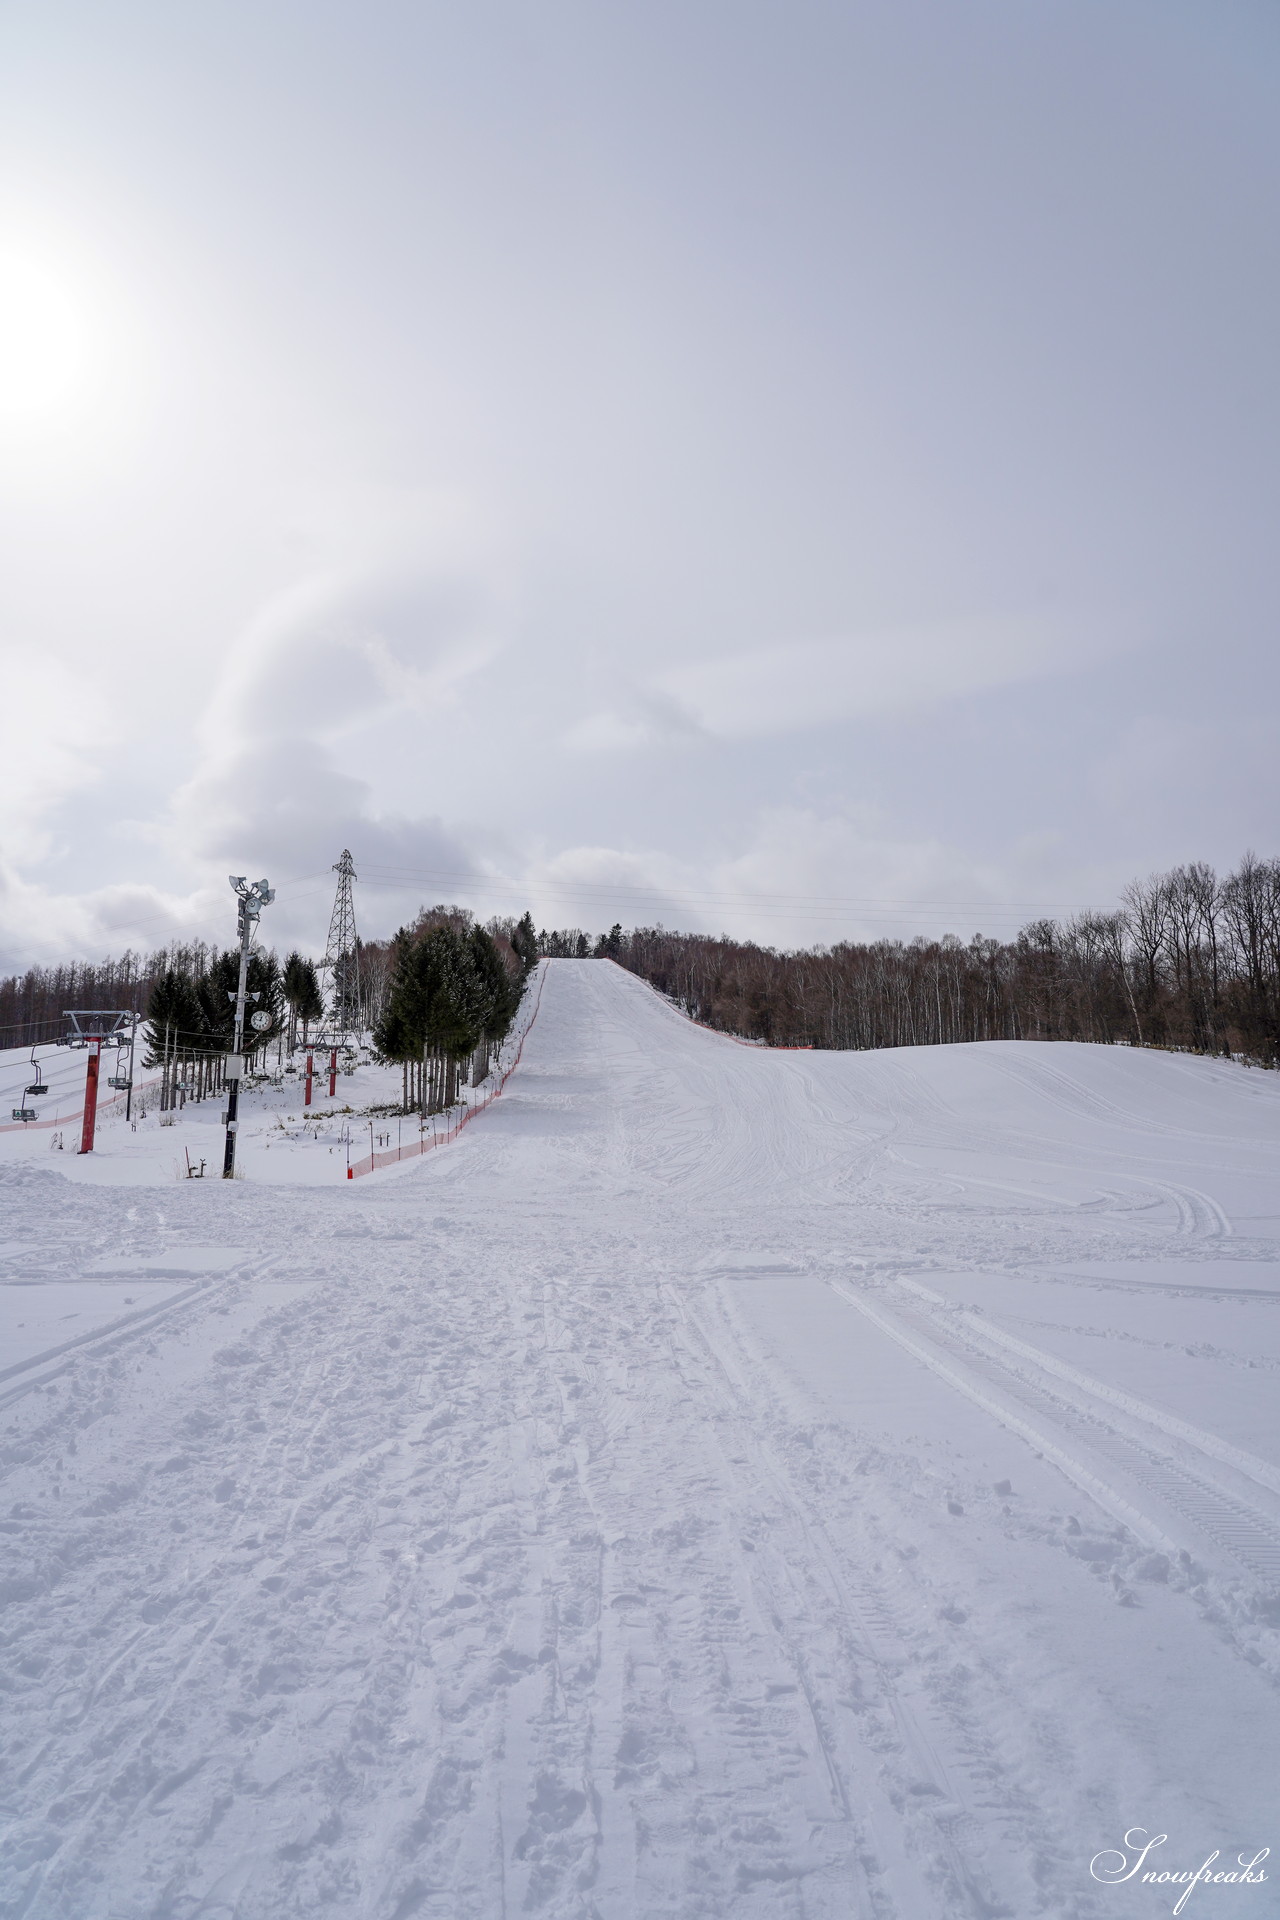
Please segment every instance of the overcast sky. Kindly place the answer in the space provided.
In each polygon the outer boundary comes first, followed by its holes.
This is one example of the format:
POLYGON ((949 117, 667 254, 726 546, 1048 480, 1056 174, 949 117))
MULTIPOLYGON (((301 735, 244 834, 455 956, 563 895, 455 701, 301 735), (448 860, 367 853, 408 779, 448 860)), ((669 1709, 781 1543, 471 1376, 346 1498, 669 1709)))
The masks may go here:
POLYGON ((0 22, 0 967, 234 931, 231 870, 278 885, 264 937, 322 944, 337 854, 353 850, 362 931, 385 934, 421 900, 451 899, 561 925, 661 921, 793 944, 887 933, 1009 931, 1038 910, 1111 903, 1125 878, 1186 859, 1277 852, 1277 470, 1280 465, 1280 15, 1273 0, 644 0, 159 4, 11 0, 0 22))

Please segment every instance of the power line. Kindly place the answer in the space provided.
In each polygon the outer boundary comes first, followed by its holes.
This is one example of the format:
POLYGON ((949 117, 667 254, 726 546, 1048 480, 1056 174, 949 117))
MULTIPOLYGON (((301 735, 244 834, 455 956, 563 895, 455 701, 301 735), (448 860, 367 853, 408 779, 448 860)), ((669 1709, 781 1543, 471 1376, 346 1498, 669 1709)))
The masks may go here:
MULTIPOLYGON (((421 869, 376 863, 363 869, 361 884, 386 891, 407 892, 424 885, 465 888, 469 893, 510 898, 522 902, 540 895, 588 905, 630 899, 651 901, 674 910, 751 914, 774 921, 814 922, 841 913, 856 915, 861 923, 885 927, 904 924, 931 925, 943 914, 980 915, 990 924, 1012 921, 1021 924, 1023 917, 1098 910, 1080 902, 904 899, 887 896, 841 896, 768 890, 757 893, 689 890, 670 885, 562 880, 548 876, 523 880, 449 869, 421 869)), ((198 931, 175 929, 173 914, 163 914, 103 927, 103 937, 144 933, 161 926, 170 929, 170 943, 202 939, 198 931)), ((290 894, 296 902, 309 896, 298 891, 307 887, 316 898, 328 890, 311 884, 328 878, 323 870, 282 881, 276 892, 290 894)))
POLYGON ((1093 911, 1097 908, 1077 902, 923 899, 902 900, 886 896, 831 896, 819 894, 794 894, 770 890, 757 893, 714 893, 683 889, 676 885, 573 881, 563 881, 550 877, 512 881, 498 877, 439 870, 397 868, 376 863, 365 867, 362 884, 408 890, 412 881, 463 885, 477 891, 529 893, 544 892, 609 898, 628 893, 667 900, 675 904, 753 907, 770 901, 803 904, 813 908, 874 908, 912 911, 1067 912, 1093 911), (400 875, 403 879, 377 876, 400 875))

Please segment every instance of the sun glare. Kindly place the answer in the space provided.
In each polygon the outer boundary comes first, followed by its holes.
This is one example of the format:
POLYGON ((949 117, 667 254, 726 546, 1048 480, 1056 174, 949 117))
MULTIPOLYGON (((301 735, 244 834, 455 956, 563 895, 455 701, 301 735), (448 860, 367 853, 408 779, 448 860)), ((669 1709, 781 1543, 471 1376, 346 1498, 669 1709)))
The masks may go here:
POLYGON ((74 302, 51 276, 29 259, 0 252, 0 414, 10 419, 39 417, 55 411, 74 396, 80 384, 86 360, 84 327, 74 302))

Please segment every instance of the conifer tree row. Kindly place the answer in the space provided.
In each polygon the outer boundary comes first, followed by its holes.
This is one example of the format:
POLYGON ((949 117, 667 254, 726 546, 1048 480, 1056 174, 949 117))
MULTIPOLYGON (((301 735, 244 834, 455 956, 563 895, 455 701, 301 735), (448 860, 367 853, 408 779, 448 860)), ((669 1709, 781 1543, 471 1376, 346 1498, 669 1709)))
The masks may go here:
MULTIPOLYGON (((233 949, 215 954, 198 974, 179 965, 170 965, 153 981, 146 1007, 146 1067, 162 1069, 161 1107, 168 1110, 180 1096, 200 1099, 222 1086, 223 1060, 234 1040, 234 1005, 238 982, 239 954, 233 949)), ((268 1025, 246 1032, 246 1053, 251 1062, 282 1036, 285 996, 280 968, 274 954, 255 947, 250 953, 247 984, 251 1010, 268 1014, 268 1025)))
POLYGON ((398 931, 391 944, 390 975, 382 1013, 373 1031, 373 1044, 382 1059, 402 1065, 404 1110, 416 1106, 423 1115, 446 1110, 456 1102, 461 1073, 469 1064, 473 1086, 490 1071, 492 1053, 510 1031, 530 968, 536 961, 536 944, 528 915, 503 940, 509 962, 491 931, 464 921, 470 916, 440 917, 438 913, 398 931))
POLYGON ((315 963, 294 950, 286 959, 282 973, 282 992, 289 1009, 288 1044, 291 1053, 299 1040, 298 1028, 300 1024, 302 1044, 308 1043, 310 1024, 323 1016, 324 1004, 315 963))

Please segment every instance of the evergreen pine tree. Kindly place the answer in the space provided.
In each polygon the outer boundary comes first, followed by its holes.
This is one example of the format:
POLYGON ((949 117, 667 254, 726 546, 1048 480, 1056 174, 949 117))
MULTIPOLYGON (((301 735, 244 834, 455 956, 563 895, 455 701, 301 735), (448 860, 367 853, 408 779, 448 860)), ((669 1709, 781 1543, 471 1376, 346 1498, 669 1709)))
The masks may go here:
POLYGON ((234 999, 238 984, 239 954, 235 949, 230 949, 217 955, 195 985, 202 1009, 207 1051, 226 1053, 230 1051, 234 1034, 234 999))
POLYGON ((416 944, 409 930, 401 927, 392 940, 392 959, 389 984, 382 1014, 373 1031, 373 1046, 382 1059, 403 1064, 417 1059, 421 1051, 424 1034, 419 1011, 414 951, 416 944))
POLYGON ((314 963, 295 950, 287 957, 281 979, 282 994, 290 1009, 290 1020, 288 1046, 291 1052, 296 1045, 298 1023, 302 1024, 304 1045, 307 1041, 309 1024, 323 1015, 323 1000, 314 963))
POLYGON ((279 1038, 283 1030, 285 1005, 280 968, 274 952, 254 947, 250 952, 247 976, 247 993, 258 997, 246 1002, 244 1049, 246 1054, 260 1054, 273 1042, 279 1038), (269 1017, 269 1025, 257 1029, 252 1022, 252 1015, 265 1012, 269 1017))
POLYGON ((170 1058, 200 1050, 204 1032, 204 1013, 194 982, 188 974, 176 968, 167 968, 152 985, 147 1005, 145 1066, 152 1069, 170 1058))
POLYGON ((528 974, 537 963, 538 955, 538 939, 530 913, 526 911, 515 927, 511 936, 511 944, 521 964, 524 973, 528 974))
POLYGON ((492 937, 483 929, 475 927, 470 934, 471 960, 482 989, 483 1003, 481 1022, 481 1036, 491 1045, 499 1045, 509 1031, 520 1001, 520 988, 512 978, 492 937))

